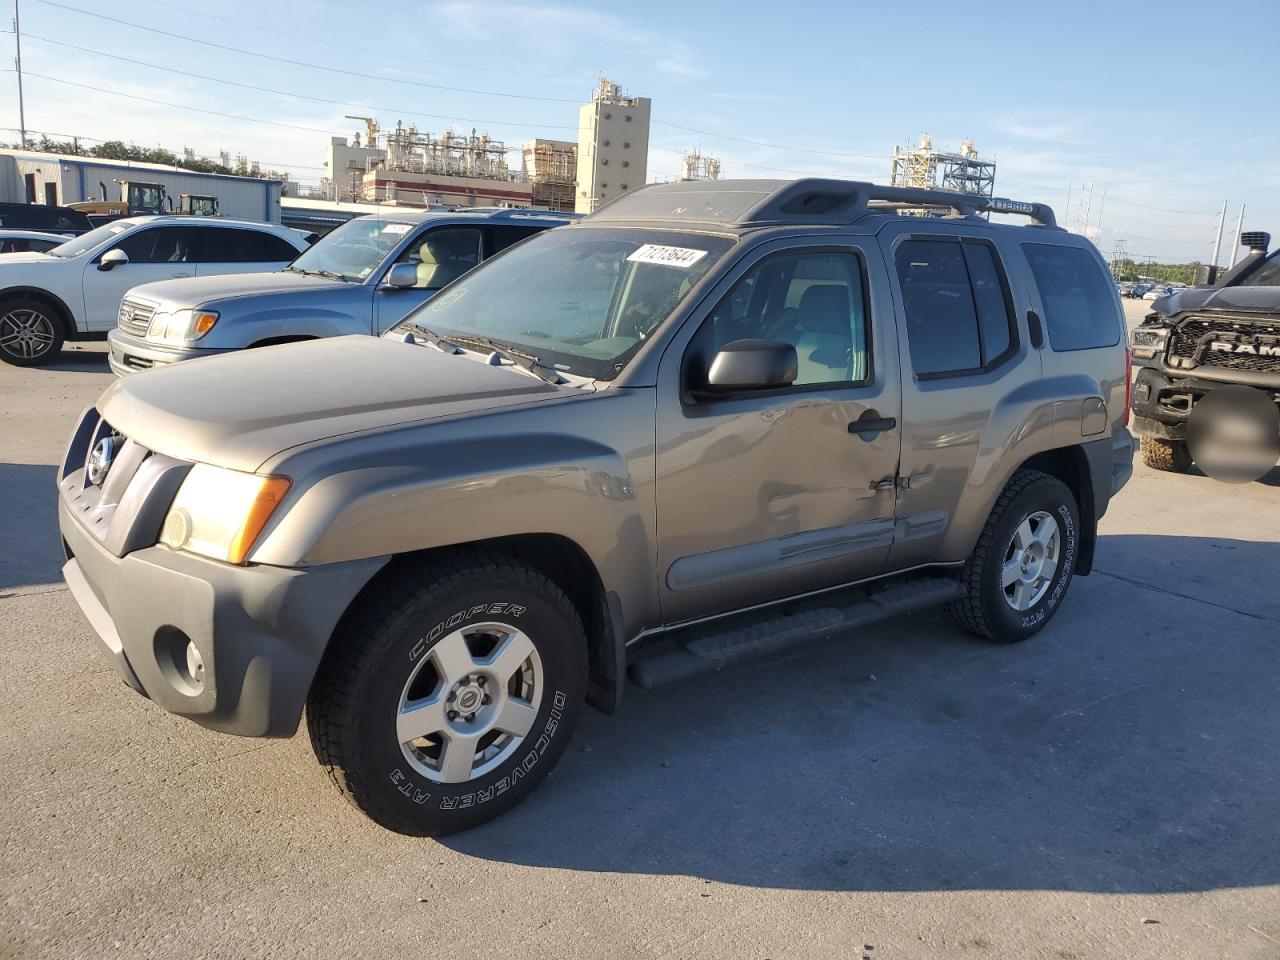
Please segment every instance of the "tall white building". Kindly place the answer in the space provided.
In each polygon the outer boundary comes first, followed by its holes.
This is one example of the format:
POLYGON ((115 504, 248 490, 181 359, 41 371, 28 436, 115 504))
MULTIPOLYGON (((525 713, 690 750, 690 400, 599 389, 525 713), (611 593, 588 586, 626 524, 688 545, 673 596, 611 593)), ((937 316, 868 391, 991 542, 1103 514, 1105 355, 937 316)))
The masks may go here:
POLYGON ((620 85, 602 78, 592 100, 580 107, 575 211, 589 213, 625 192, 643 185, 647 178, 647 159, 651 105, 650 98, 623 97, 620 85))

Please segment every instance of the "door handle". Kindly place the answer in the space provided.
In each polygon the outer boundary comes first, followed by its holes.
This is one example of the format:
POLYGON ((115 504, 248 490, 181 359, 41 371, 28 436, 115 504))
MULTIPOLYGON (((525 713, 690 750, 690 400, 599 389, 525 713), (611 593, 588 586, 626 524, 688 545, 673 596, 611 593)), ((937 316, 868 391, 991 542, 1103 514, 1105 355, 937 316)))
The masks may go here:
POLYGON ((848 433, 853 434, 862 434, 877 433, 896 429, 896 419, 892 417, 881 417, 874 409, 867 409, 859 419, 848 424, 848 433))
POLYGON ((1042 347, 1044 340, 1042 322, 1038 314, 1035 310, 1027 310, 1027 318, 1030 340, 1032 347, 1038 349, 1042 347))

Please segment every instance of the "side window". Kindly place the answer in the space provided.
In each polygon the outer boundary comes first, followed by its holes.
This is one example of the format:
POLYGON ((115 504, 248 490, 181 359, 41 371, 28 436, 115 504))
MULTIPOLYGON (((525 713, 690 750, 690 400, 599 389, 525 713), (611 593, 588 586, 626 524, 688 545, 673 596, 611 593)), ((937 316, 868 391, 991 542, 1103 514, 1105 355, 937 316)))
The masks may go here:
POLYGON ((695 341, 697 352, 708 361, 719 349, 736 340, 762 339, 787 342, 795 347, 799 366, 795 386, 829 383, 853 383, 865 381, 869 375, 867 322, 860 257, 854 253, 824 251, 780 254, 764 259, 741 278, 704 321, 695 341))
POLYGON ((114 248, 124 250, 131 263, 155 263, 194 262, 198 256, 196 249, 198 239, 196 230, 171 225, 144 229, 129 235, 116 244, 114 248))
POLYGON ((396 263, 408 262, 417 265, 418 279, 414 289, 438 289, 448 284, 479 263, 480 257, 480 230, 473 228, 442 227, 430 230, 414 239, 397 258, 396 263))
POLYGON ((1055 352, 1113 346, 1119 342, 1122 325, 1111 284, 1094 256, 1084 249, 1040 243, 1023 243, 1023 249, 1032 270, 1041 298, 1050 345, 1055 352))
POLYGON ((210 263, 235 262, 287 262, 293 260, 299 252, 282 239, 264 231, 222 227, 210 227, 200 231, 203 240, 201 260, 210 263))
POLYGON ((543 230, 541 227, 517 226, 496 226, 490 228, 490 240, 488 256, 493 256, 518 242, 543 230))
POLYGON ((1006 289, 991 246, 981 241, 907 240, 898 246, 895 261, 903 301, 912 369, 918 378, 935 378, 990 369, 1012 351, 1015 345, 1006 289))

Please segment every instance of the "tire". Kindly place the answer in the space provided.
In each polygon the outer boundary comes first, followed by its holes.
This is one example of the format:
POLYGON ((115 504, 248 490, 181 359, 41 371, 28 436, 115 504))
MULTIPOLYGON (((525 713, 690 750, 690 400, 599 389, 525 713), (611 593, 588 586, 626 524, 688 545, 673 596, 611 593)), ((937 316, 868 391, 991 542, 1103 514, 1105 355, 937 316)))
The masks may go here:
POLYGON ((997 500, 975 548, 962 569, 961 581, 967 593, 947 608, 966 629, 977 635, 999 643, 1021 642, 1041 630, 1062 604, 1074 573, 1080 528, 1078 506, 1069 488, 1057 478, 1035 470, 1023 469, 1015 473, 997 500), (1044 557, 1054 557, 1053 569, 1047 569, 1044 557), (1018 575, 1011 584, 1006 575, 1018 575), (1040 543, 1039 548, 1031 545, 1032 539, 1040 543), (1031 563, 1023 562, 1032 553, 1031 563))
POLYGON ((28 367, 39 366, 49 362, 59 355, 66 333, 61 316, 45 302, 31 297, 13 297, 0 304, 0 360, 15 366, 28 367))
POLYGON ((550 772, 569 743, 583 706, 587 682, 587 646, 581 618, 566 596, 539 571, 500 552, 454 552, 389 572, 343 619, 320 666, 307 703, 307 723, 313 750, 341 792, 361 811, 387 829, 414 836, 443 836, 484 823, 523 801, 550 772), (432 731, 404 746, 400 737, 432 731), (518 658, 521 666, 504 679, 518 658), (511 731, 527 730, 518 740, 511 731))
POLYGON ((1143 463, 1153 469, 1165 472, 1184 473, 1190 469, 1193 462, 1185 440, 1171 440, 1143 435, 1140 439, 1140 452, 1143 463))

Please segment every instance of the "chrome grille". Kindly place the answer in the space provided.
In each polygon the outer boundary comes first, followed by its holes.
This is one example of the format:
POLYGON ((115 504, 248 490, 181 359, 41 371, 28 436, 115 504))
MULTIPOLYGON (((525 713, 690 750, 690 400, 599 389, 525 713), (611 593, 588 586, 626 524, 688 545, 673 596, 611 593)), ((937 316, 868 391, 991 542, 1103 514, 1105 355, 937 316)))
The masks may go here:
POLYGON ((148 331, 150 323, 156 311, 156 306, 147 302, 126 297, 122 302, 118 316, 118 326, 121 331, 139 337, 145 337, 148 331))
POLYGON ((1280 356, 1261 353, 1243 353, 1232 350, 1210 350, 1211 343, 1222 342, 1251 345, 1255 350, 1280 348, 1280 324, 1232 318, 1193 317, 1181 323, 1173 333, 1169 348, 1169 357, 1185 357, 1199 364, 1235 370, 1245 370, 1280 374, 1280 356))

